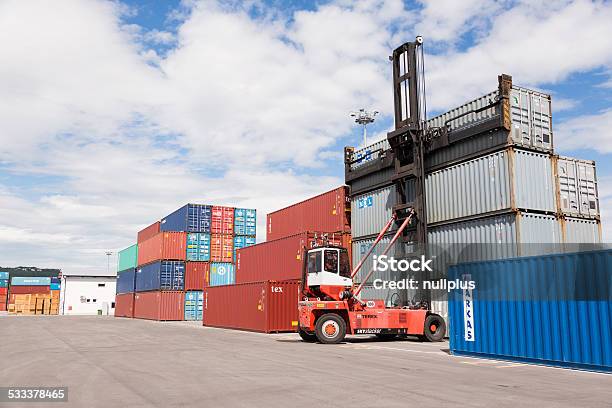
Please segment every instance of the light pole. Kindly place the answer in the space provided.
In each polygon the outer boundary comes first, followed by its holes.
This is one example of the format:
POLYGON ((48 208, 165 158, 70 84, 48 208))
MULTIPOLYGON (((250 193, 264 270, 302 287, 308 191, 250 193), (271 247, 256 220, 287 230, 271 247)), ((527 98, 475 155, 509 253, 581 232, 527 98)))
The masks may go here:
POLYGON ((110 251, 106 251, 107 259, 107 275, 110 275, 110 258, 113 254, 114 253, 110 251))
POLYGON ((363 126, 363 135, 364 147, 367 146, 367 128, 366 130, 367 125, 374 122, 376 117, 379 113, 379 111, 366 111, 363 107, 358 111, 350 112, 350 116, 354 118, 356 123, 363 126))

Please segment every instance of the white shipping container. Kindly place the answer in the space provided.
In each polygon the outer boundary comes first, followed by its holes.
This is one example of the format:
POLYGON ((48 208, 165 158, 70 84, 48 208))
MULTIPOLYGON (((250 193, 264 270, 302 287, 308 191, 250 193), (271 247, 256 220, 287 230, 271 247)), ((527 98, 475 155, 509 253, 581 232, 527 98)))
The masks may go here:
POLYGON ((576 218, 567 217, 560 220, 562 232, 563 242, 570 244, 574 243, 581 244, 598 244, 602 242, 601 229, 601 224, 599 220, 592 219, 576 218))
POLYGON ((559 204, 559 208, 562 213, 568 215, 579 216, 591 218, 599 215, 599 203, 595 165, 594 161, 581 160, 567 157, 556 157, 556 185, 558 192, 559 204))

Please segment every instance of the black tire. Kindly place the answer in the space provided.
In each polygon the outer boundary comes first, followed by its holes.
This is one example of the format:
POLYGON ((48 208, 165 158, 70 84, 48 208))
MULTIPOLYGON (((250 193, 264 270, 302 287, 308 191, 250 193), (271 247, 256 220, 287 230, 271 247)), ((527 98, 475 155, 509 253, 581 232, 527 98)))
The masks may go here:
POLYGON ((316 337, 318 341, 324 344, 336 344, 341 342, 344 340, 346 333, 346 324, 343 318, 337 314, 333 313, 327 313, 317 319, 315 330, 316 337))
POLYGON ((305 331, 300 328, 299 330, 299 334, 303 341, 311 343, 316 341, 317 339, 316 335, 305 331))
POLYGON ((395 333, 377 333, 376 336, 379 340, 384 341, 392 341, 396 339, 397 338, 397 334, 395 333))
POLYGON ((446 333, 446 325, 444 319, 440 316, 436 314, 431 314, 426 317, 424 327, 424 336, 427 341, 432 342, 437 342, 442 341, 446 333))

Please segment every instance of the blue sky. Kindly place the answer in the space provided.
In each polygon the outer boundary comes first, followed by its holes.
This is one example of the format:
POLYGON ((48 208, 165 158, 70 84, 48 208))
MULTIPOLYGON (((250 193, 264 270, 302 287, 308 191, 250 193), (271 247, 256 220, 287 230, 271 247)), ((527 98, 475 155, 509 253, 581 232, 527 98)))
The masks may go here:
POLYGON ((425 37, 428 113, 436 114, 496 88, 498 73, 510 73, 516 84, 552 93, 556 153, 597 160, 604 234, 611 236, 606 220, 612 196, 612 138, 607 134, 612 125, 612 46, 612 7, 609 2, 565 1, 538 2, 477 0, 404 2, 400 0, 326 1, 139 1, 69 0, 56 6, 46 2, 8 0, 0 3, 0 51, 3 56, 0 79, 0 123, 3 133, 0 149, 0 265, 30 264, 80 272, 105 270, 105 250, 130 246, 138 230, 189 200, 258 208, 262 232, 265 213, 343 183, 342 147, 361 143, 361 130, 352 123, 347 113, 361 107, 381 110, 381 116, 370 129, 371 138, 382 138, 392 126, 389 53, 396 46, 418 34, 425 37))

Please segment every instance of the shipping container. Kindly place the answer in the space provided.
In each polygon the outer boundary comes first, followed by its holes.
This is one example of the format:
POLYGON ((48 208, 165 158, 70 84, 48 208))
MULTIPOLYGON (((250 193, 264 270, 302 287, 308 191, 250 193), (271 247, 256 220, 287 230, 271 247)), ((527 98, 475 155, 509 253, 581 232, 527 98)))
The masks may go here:
POLYGON ((116 294, 121 294, 135 292, 136 268, 132 268, 123 271, 117 276, 116 289, 116 294))
POLYGON ((138 263, 138 244, 134 244, 118 252, 118 261, 117 270, 119 274, 122 271, 132 269, 137 267, 138 263))
POLYGON ((188 291, 185 293, 184 320, 187 321, 203 321, 203 291, 188 291))
MULTIPOLYGON (((550 95, 512 85, 509 102, 511 126, 511 138, 516 145, 525 147, 551 151, 553 147, 552 133, 551 100, 550 95)), ((427 127, 447 127, 451 140, 453 135, 470 133, 477 134, 486 129, 492 129, 499 126, 501 116, 505 114, 500 103, 499 89, 428 120, 427 127), (481 127, 489 121, 494 125, 487 127, 481 127)))
POLYGON ((4 297, 5 299, 8 293, 8 287, 0 287, 0 299, 3 295, 4 297))
POLYGON ((230 285, 236 283, 236 274, 235 267, 233 263, 211 263, 210 266, 209 279, 207 283, 209 287, 210 286, 230 285))
MULTIPOLYGON (((517 149, 507 149, 439 170, 427 175, 425 185, 427 197, 427 219, 430 224, 438 222, 512 209, 519 209, 557 213, 551 155, 517 149)), ((358 224, 356 219, 353 224, 358 224)))
POLYGON ((0 271, 0 280, 8 280, 9 278, 9 272, 4 271, 0 271))
POLYGON ((365 147, 360 148, 355 150, 351 158, 351 162, 350 166, 351 170, 361 168, 365 166, 379 158, 383 152, 389 150, 390 146, 388 141, 385 137, 385 139, 375 142, 365 147))
POLYGON ((210 261, 210 234, 202 233, 188 233, 187 236, 187 246, 186 261, 210 261))
POLYGON ((115 317, 123 317, 134 318, 134 301, 135 293, 123 293, 121 294, 117 294, 115 300, 115 311, 114 313, 115 317))
POLYGON ((580 218, 565 217, 560 219, 562 235, 562 241, 565 243, 590 244, 597 244, 602 242, 601 222, 599 220, 580 218))
POLYGON ((299 234, 271 241, 261 243, 237 250, 236 273, 237 283, 255 282, 266 280, 286 280, 301 279, 303 254, 304 246, 309 250, 316 239, 326 235, 331 244, 342 246, 346 245, 350 246, 350 234, 342 234, 305 232, 299 234))
POLYGON ((392 179, 395 174, 395 167, 390 167, 375 171, 374 171, 364 176, 347 182, 350 188, 350 197, 392 185, 393 183, 392 179))
POLYGON ((0 311, 7 311, 7 304, 2 302, 0 302, 0 311))
POLYGON ((138 244, 138 265, 142 265, 160 260, 185 260, 186 256, 187 233, 183 232, 162 232, 149 239, 138 244))
POLYGON ((15 276, 11 278, 11 286, 49 286, 51 282, 50 277, 17 277, 15 276))
POLYGON ((212 234, 221 234, 234 235, 234 207, 212 206, 211 225, 210 229, 212 234))
POLYGON ((596 162, 565 157, 556 157, 556 184, 558 193, 559 207, 561 213, 565 215, 593 218, 599 216, 599 202, 595 163, 596 162))
POLYGON ((160 222, 158 221, 138 232, 137 237, 137 242, 138 244, 147 240, 158 234, 160 231, 160 222))
POLYGON ((210 249, 211 253, 211 258, 210 256, 212 262, 233 262, 233 236, 229 235, 222 235, 213 234, 211 237, 210 249))
POLYGON ((210 263, 206 262, 191 262, 187 261, 185 268, 185 290, 202 290, 208 282, 209 276, 210 267, 210 263))
POLYGON ((34 285, 29 286, 25 285, 10 285, 9 292, 11 295, 16 294, 49 294, 51 289, 50 290, 50 286, 34 285))
POLYGON ((61 289, 61 285, 57 283, 51 283, 50 288, 50 290, 59 290, 61 289))
POLYGON ((61 283, 61 279, 57 277, 51 277, 51 281, 52 285, 54 283, 60 284, 61 283))
POLYGON ((181 261, 174 261, 167 260, 163 261, 158 261, 153 263, 140 266, 137 268, 135 282, 136 292, 163 290, 171 291, 184 290, 185 268, 185 262, 181 261))
POLYGON ((0 279, 0 288, 7 288, 8 286, 8 282, 10 282, 6 279, 0 279))
POLYGON ((474 281, 474 290, 457 290, 450 295, 449 310, 451 321, 449 336, 451 354, 464 355, 612 372, 612 293, 609 286, 612 281, 612 251, 606 250, 523 258, 455 265, 449 269, 449 279, 454 280, 474 281))
POLYGON ((184 301, 185 293, 181 291, 152 291, 146 292, 136 293, 134 297, 134 317, 136 318, 163 321, 180 321, 184 319, 184 301))
POLYGON ((198 204, 186 204, 186 205, 173 212, 161 220, 160 225, 160 231, 172 231, 192 232, 211 233, 211 212, 212 208, 210 205, 198 204))
POLYGON ((243 236, 235 236, 233 240, 233 260, 235 263, 236 259, 237 250, 243 248, 253 245, 255 245, 256 241, 255 237, 243 236))
POLYGON ((274 332, 295 332, 298 328, 298 317, 299 281, 263 281, 205 288, 204 303, 203 324, 207 326, 246 330, 269 333, 274 332), (240 299, 239 303, 235 299, 240 299))
MULTIPOLYGON (((376 234, 380 232, 391 218, 393 211, 393 207, 396 203, 396 187, 393 185, 355 196, 351 198, 351 232, 353 239, 376 234)), ((393 224, 391 230, 397 229, 397 225, 393 224)))
POLYGON ((347 186, 343 186, 274 212, 267 215, 267 242, 308 231, 350 232, 351 228, 349 208, 349 202, 347 198, 347 186))
MULTIPOLYGON (((364 262, 354 279, 355 282, 361 282, 367 275, 374 265, 374 256, 380 256, 384 251, 391 241, 393 234, 387 234, 380 241, 370 255, 364 262)), ((354 268, 365 255, 372 246, 376 237, 357 239, 352 240, 352 264, 354 268)), ((396 241, 386 255, 399 259, 404 258, 410 251, 408 245, 401 242, 401 238, 396 241)), ((385 271, 375 271, 367 281, 370 285, 375 279, 392 280, 400 279, 402 275, 398 272, 394 272, 389 269, 385 271)))
POLYGON ((235 235, 240 235, 249 236, 256 237, 256 222, 257 224, 256 209, 250 209, 236 208, 234 214, 234 231, 235 235))

